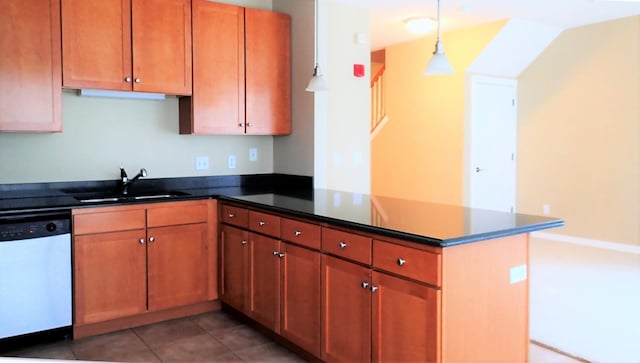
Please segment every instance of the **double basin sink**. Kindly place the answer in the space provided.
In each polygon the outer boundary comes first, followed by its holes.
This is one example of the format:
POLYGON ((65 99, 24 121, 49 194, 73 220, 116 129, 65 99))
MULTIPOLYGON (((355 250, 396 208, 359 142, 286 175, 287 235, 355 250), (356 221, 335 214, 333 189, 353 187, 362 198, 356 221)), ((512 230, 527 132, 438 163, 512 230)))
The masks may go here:
POLYGON ((95 203, 118 202, 145 201, 143 200, 163 200, 188 196, 191 194, 184 192, 170 190, 172 191, 159 190, 161 191, 147 191, 124 194, 117 192, 110 191, 86 192, 81 192, 71 193, 75 199, 83 203, 95 203))

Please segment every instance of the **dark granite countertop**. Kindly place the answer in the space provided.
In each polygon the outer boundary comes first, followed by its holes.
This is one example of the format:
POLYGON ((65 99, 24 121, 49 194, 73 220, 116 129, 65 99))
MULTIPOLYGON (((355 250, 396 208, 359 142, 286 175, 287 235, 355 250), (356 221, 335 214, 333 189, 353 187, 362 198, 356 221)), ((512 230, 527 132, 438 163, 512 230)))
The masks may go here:
POLYGON ((249 195, 221 196, 223 200, 239 202, 251 206, 311 219, 349 228, 402 239, 439 247, 447 247, 456 245, 563 226, 564 222, 560 219, 530 215, 510 213, 402 199, 335 191, 315 189, 311 197, 303 198, 271 193, 249 195))
POLYGON ((156 179, 141 181, 138 186, 142 190, 170 190, 186 194, 168 199, 91 203, 81 202, 76 196, 101 190, 115 190, 118 181, 94 182, 52 183, 17 185, 0 185, 0 216, 29 212, 69 210, 73 208, 214 198, 225 200, 354 229, 440 247, 444 247, 563 226, 564 222, 560 219, 520 214, 507 213, 456 206, 336 191, 312 189, 312 178, 274 174, 223 177, 156 179))

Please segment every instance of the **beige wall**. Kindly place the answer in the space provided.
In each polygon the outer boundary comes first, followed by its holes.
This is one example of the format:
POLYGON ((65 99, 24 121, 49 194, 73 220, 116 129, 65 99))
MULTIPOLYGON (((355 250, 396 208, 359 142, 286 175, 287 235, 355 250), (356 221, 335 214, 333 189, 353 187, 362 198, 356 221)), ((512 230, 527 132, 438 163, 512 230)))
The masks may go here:
POLYGON ((113 99, 77 96, 73 91, 64 91, 63 96, 63 132, 58 134, 42 134, 0 133, 0 183, 44 182, 118 179, 121 164, 130 174, 144 166, 152 178, 169 177, 260 173, 270 173, 273 169, 273 138, 261 136, 199 136, 178 134, 178 105, 175 96, 163 101, 113 99), (209 171, 195 171, 195 156, 210 156, 210 167, 209 171), (231 154, 237 155, 237 169, 227 169, 227 156, 231 154), (249 162, 249 147, 258 148, 259 158, 258 162, 249 162))
POLYGON ((288 174, 314 176, 314 94, 304 91, 313 71, 314 47, 314 0, 273 0, 273 10, 288 13, 292 16, 292 129, 291 135, 274 138, 273 156, 274 162, 274 172, 288 174))
POLYGON ((372 193, 451 204, 461 204, 463 196, 463 168, 465 100, 465 70, 500 30, 505 22, 501 21, 443 34, 444 48, 456 71, 454 75, 438 76, 427 76, 421 75, 434 49, 435 40, 433 36, 388 47, 386 51, 386 93, 389 122, 371 143, 371 159, 372 193))
POLYGON ((541 214, 543 205, 549 203, 552 215, 562 216, 568 224, 560 233, 631 244, 640 244, 640 16, 568 30, 562 33, 522 75, 519 80, 518 185, 518 210, 524 212, 541 214))
POLYGON ((373 194, 393 196, 451 204, 461 204, 463 199, 463 169, 465 101, 465 70, 500 30, 505 22, 501 21, 443 34, 444 48, 456 71, 454 75, 438 76, 424 76, 422 73, 433 51, 435 40, 433 36, 388 47, 386 51, 386 94, 389 122, 371 143, 372 162, 371 171, 373 194))
POLYGON ((549 205, 551 214, 563 218, 567 226, 534 236, 531 243, 531 338, 591 361, 612 362, 628 362, 640 357, 640 347, 637 343, 640 335, 640 188, 640 16, 565 30, 519 78, 518 168, 517 203, 519 212, 541 214, 544 203, 549 205))

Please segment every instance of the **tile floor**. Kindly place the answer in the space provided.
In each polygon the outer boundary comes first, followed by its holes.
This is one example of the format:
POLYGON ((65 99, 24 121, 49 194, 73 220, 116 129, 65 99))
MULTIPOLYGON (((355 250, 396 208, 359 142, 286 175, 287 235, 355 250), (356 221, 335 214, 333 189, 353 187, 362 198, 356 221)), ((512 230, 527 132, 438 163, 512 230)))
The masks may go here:
MULTIPOLYGON (((32 347, 3 354, 4 357, 37 358, 72 360, 130 362, 304 362, 304 360, 280 345, 239 321, 222 312, 214 312, 125 330, 87 338, 32 347)), ((532 344, 530 350, 530 363, 575 363, 580 362, 532 344)))

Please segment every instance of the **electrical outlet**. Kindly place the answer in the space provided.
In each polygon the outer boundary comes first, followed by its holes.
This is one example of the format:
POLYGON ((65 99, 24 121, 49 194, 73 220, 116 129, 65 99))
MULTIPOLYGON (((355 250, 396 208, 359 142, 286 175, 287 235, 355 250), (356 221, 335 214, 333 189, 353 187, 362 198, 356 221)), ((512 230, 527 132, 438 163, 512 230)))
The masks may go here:
POLYGON ((252 161, 257 161, 258 157, 258 152, 257 148, 250 148, 249 151, 249 160, 252 161))
POLYGON ((235 169, 236 167, 236 156, 234 155, 229 155, 228 160, 228 168, 231 169, 235 169))
POLYGON ((195 169, 198 170, 208 170, 209 168, 209 157, 207 156, 197 156, 195 159, 195 169))
POLYGON ((548 215, 550 212, 550 205, 548 204, 544 204, 543 207, 543 214, 548 215))

